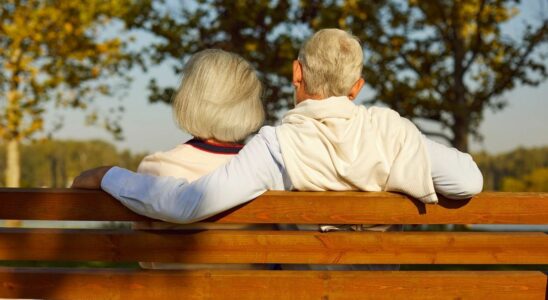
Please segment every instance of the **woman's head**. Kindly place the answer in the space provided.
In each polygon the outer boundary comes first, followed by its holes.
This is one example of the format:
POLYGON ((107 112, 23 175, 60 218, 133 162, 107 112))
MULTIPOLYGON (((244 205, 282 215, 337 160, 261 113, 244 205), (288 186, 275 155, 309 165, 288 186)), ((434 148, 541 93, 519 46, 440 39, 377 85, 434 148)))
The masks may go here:
POLYGON ((212 139, 225 142, 236 142, 244 140, 247 136, 254 132, 263 124, 265 115, 261 101, 262 85, 255 70, 246 60, 235 54, 216 49, 209 49, 194 54, 184 67, 181 84, 173 99, 173 112, 177 122, 180 127, 197 138, 206 139, 212 139))

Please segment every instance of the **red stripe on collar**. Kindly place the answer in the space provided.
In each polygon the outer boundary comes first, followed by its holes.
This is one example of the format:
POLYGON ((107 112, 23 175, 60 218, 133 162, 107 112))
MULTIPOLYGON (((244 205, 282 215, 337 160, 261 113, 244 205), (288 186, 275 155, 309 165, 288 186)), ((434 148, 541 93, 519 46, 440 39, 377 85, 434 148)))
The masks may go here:
POLYGON ((238 154, 240 150, 245 146, 243 145, 220 145, 212 143, 195 138, 194 138, 184 143, 194 147, 201 150, 212 153, 219 154, 238 154))

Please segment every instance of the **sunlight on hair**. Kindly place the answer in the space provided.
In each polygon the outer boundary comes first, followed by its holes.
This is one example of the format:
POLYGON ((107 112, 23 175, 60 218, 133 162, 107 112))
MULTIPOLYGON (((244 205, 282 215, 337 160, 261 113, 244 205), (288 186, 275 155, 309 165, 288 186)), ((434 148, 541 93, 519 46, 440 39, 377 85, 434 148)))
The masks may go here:
POLYGON ((248 62, 238 55, 217 49, 210 49, 199 52, 192 56, 184 68, 181 84, 173 100, 173 113, 178 124, 181 128, 196 137, 203 139, 213 139, 226 142, 236 142, 244 140, 247 136, 254 132, 263 124, 265 113, 261 102, 262 86, 256 72, 248 62))
POLYGON ((339 29, 323 29, 314 34, 303 46, 300 50, 299 59, 303 68, 303 77, 305 85, 305 89, 308 94, 321 96, 325 98, 333 96, 346 96, 356 81, 360 78, 363 66, 363 52, 358 39, 351 34, 339 29))

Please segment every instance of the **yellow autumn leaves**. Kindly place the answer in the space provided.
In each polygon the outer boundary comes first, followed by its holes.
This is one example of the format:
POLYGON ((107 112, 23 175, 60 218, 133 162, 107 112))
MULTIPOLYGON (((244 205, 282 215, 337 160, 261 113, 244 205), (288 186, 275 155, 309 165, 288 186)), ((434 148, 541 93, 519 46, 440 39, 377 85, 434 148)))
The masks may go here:
MULTIPOLYGON (((8 144, 30 138, 44 129, 43 115, 46 101, 53 100, 58 107, 70 107, 84 109, 86 101, 92 100, 91 95, 106 94, 110 93, 110 85, 89 83, 106 75, 110 78, 120 77, 127 81, 124 71, 134 57, 125 51, 125 43, 119 35, 110 32, 109 24, 115 20, 123 20, 127 13, 144 2, 129 0, 105 1, 101 0, 75 1, 52 1, 30 0, 28 1, 5 1, 0 8, 0 67, 3 72, 0 82, 0 98, 5 105, 0 106, 0 140, 8 144)), ((18 170, 7 169, 6 173, 7 177, 19 179, 18 170)), ((8 160, 12 157, 17 157, 17 147, 12 147, 7 152, 8 160)))

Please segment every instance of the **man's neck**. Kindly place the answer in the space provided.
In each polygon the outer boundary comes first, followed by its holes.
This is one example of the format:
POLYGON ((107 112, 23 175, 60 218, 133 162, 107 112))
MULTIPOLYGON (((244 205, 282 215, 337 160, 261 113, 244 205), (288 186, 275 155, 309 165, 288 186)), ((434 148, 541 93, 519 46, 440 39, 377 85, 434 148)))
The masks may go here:
POLYGON ((305 93, 301 93, 303 94, 298 94, 296 100, 296 104, 298 104, 306 100, 323 100, 328 98, 320 95, 312 95, 305 93))

